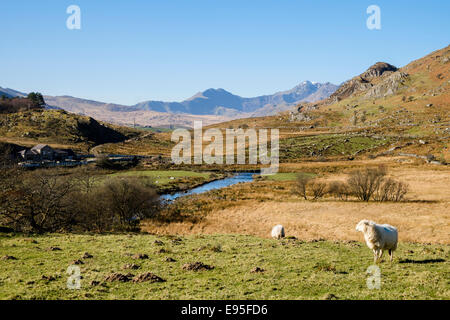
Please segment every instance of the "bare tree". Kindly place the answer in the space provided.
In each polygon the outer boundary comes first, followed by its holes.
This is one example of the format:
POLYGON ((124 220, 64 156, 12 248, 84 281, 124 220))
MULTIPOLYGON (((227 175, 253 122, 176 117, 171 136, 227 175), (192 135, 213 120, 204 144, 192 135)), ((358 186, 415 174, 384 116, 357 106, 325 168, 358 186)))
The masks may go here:
POLYGON ((383 181, 386 174, 386 168, 382 166, 377 167, 379 168, 368 168, 351 172, 347 181, 349 187, 352 194, 362 201, 369 201, 370 199, 378 189, 383 181))
POLYGON ((334 181, 329 184, 328 192, 336 198, 338 198, 341 200, 347 200, 350 193, 347 183, 340 181, 334 181))
POLYGON ((17 231, 36 232, 40 233, 47 232, 55 232, 70 226, 73 218, 70 208, 71 204, 70 192, 72 187, 71 180, 66 177, 61 177, 52 170, 38 170, 30 172, 13 171, 21 176, 8 175, 2 189, 1 214, 1 220, 7 225, 12 225, 17 231))
POLYGON ((313 200, 316 200, 323 197, 327 192, 327 184, 323 182, 312 181, 310 185, 313 196, 313 200))
POLYGON ((116 224, 131 227, 137 223, 140 219, 153 217, 158 211, 159 207, 159 198, 155 190, 144 185, 138 179, 128 178, 117 178, 106 182, 101 193, 107 204, 107 209, 113 214, 116 219, 116 224))
POLYGON ((301 173, 297 175, 297 190, 300 195, 306 200, 307 200, 307 187, 312 178, 308 175, 304 173, 301 173))

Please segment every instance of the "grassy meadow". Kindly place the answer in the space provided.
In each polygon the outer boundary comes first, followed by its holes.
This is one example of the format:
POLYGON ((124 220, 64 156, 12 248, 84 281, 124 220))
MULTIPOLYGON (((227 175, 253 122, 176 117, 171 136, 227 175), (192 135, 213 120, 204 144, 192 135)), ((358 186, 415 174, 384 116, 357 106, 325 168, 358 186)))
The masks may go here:
POLYGON ((429 245, 400 243, 394 264, 386 261, 379 264, 381 271, 381 289, 368 289, 366 269, 372 264, 372 254, 363 243, 352 241, 303 241, 295 239, 275 240, 243 235, 203 235, 182 237, 141 234, 122 234, 100 235, 53 234, 27 237, 3 234, 0 239, 0 257, 10 256, 18 260, 2 258, 0 262, 0 299, 450 299, 449 267, 450 249, 449 245, 429 245), (137 275, 150 272, 162 278, 165 282, 106 281, 106 277, 114 273, 137 275), (67 289, 67 268, 77 260, 81 273, 81 289, 67 289), (215 268, 211 270, 188 271, 183 269, 184 264, 199 262, 215 268), (146 254, 148 259, 133 259, 134 254, 146 254), (138 265, 138 269, 123 269, 126 264, 138 265), (82 258, 87 251, 92 257, 82 258))

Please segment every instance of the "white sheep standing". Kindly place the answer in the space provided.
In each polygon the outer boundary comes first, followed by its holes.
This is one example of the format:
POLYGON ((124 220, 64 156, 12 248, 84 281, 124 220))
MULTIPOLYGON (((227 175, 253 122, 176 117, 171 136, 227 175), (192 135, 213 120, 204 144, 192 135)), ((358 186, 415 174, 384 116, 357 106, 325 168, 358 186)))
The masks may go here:
POLYGON ((271 234, 272 238, 279 239, 285 237, 285 230, 283 226, 281 225, 277 225, 273 227, 272 230, 271 234))
POLYGON ((380 225, 372 221, 366 220, 362 220, 356 225, 356 230, 362 232, 364 235, 365 240, 368 247, 373 250, 374 256, 374 263, 381 259, 384 251, 387 250, 389 251, 390 259, 391 263, 393 260, 393 254, 397 247, 398 241, 398 233, 397 228, 387 224, 380 225))

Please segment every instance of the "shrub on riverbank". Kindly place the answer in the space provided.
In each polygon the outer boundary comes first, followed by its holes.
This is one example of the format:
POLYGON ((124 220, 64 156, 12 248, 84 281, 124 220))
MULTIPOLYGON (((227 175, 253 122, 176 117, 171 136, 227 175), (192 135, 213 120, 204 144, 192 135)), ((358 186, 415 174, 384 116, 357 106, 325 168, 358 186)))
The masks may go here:
POLYGON ((95 232, 133 230, 138 230, 140 219, 153 217, 159 211, 159 199, 153 187, 132 178, 111 178, 103 183, 95 183, 95 177, 87 170, 75 170, 69 174, 60 170, 50 169, 43 169, 32 171, 26 171, 16 168, 2 169, 0 180, 0 225, 11 228, 19 232, 34 232, 39 233, 69 231, 91 231, 95 232))

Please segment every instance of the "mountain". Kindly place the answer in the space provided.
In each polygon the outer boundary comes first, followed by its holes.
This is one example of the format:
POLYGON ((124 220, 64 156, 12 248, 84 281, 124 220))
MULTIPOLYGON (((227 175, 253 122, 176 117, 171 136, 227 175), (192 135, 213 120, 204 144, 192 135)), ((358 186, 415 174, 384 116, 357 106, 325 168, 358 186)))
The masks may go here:
POLYGON ((337 89, 336 85, 329 83, 316 83, 305 81, 290 90, 279 92, 272 95, 268 95, 251 98, 244 98, 233 94, 223 89, 209 89, 199 93, 181 102, 147 101, 130 106, 95 101, 68 96, 44 96, 49 108, 60 108, 73 113, 90 116, 99 120, 124 125, 158 126, 167 127, 172 126, 191 127, 194 121, 199 120, 203 121, 205 125, 242 118, 272 115, 290 108, 300 102, 314 102, 328 97, 337 89))
POLYGON ((6 88, 4 88, 0 87, 0 97, 3 96, 5 96, 9 98, 18 97, 25 97, 26 95, 26 94, 12 89, 6 88))
POLYGON ((228 115, 233 117, 241 113, 254 113, 263 108, 276 112, 273 107, 280 106, 294 105, 301 101, 310 102, 317 101, 326 98, 336 90, 337 86, 330 83, 314 83, 306 81, 290 90, 276 93, 272 95, 268 95, 249 98, 244 98, 233 94, 223 89, 210 89, 198 93, 190 98, 180 102, 147 101, 134 105, 135 108, 141 110, 148 110, 160 112, 179 113, 186 113, 196 115, 228 115))
POLYGON ((384 62, 378 62, 363 73, 347 81, 338 88, 328 99, 328 103, 333 103, 349 97, 359 92, 364 91, 373 87, 373 86, 382 76, 389 75, 399 70, 394 66, 384 62))
MULTIPOLYGON (((336 127, 344 128, 351 127, 356 129, 363 128, 392 134, 422 137, 431 137, 436 142, 443 138, 441 146, 446 146, 444 140, 448 139, 450 130, 448 124, 450 120, 450 45, 442 49, 433 52, 400 68, 385 62, 378 62, 359 75, 345 82, 328 98, 318 102, 308 104, 304 103, 298 105, 289 115, 289 122, 300 122, 304 126, 308 124, 315 126, 326 126, 332 124, 336 127)), ((443 158, 450 156, 448 148, 439 149, 443 158)), ((431 142, 426 148, 422 146, 422 150, 429 149, 431 154, 431 142)))

